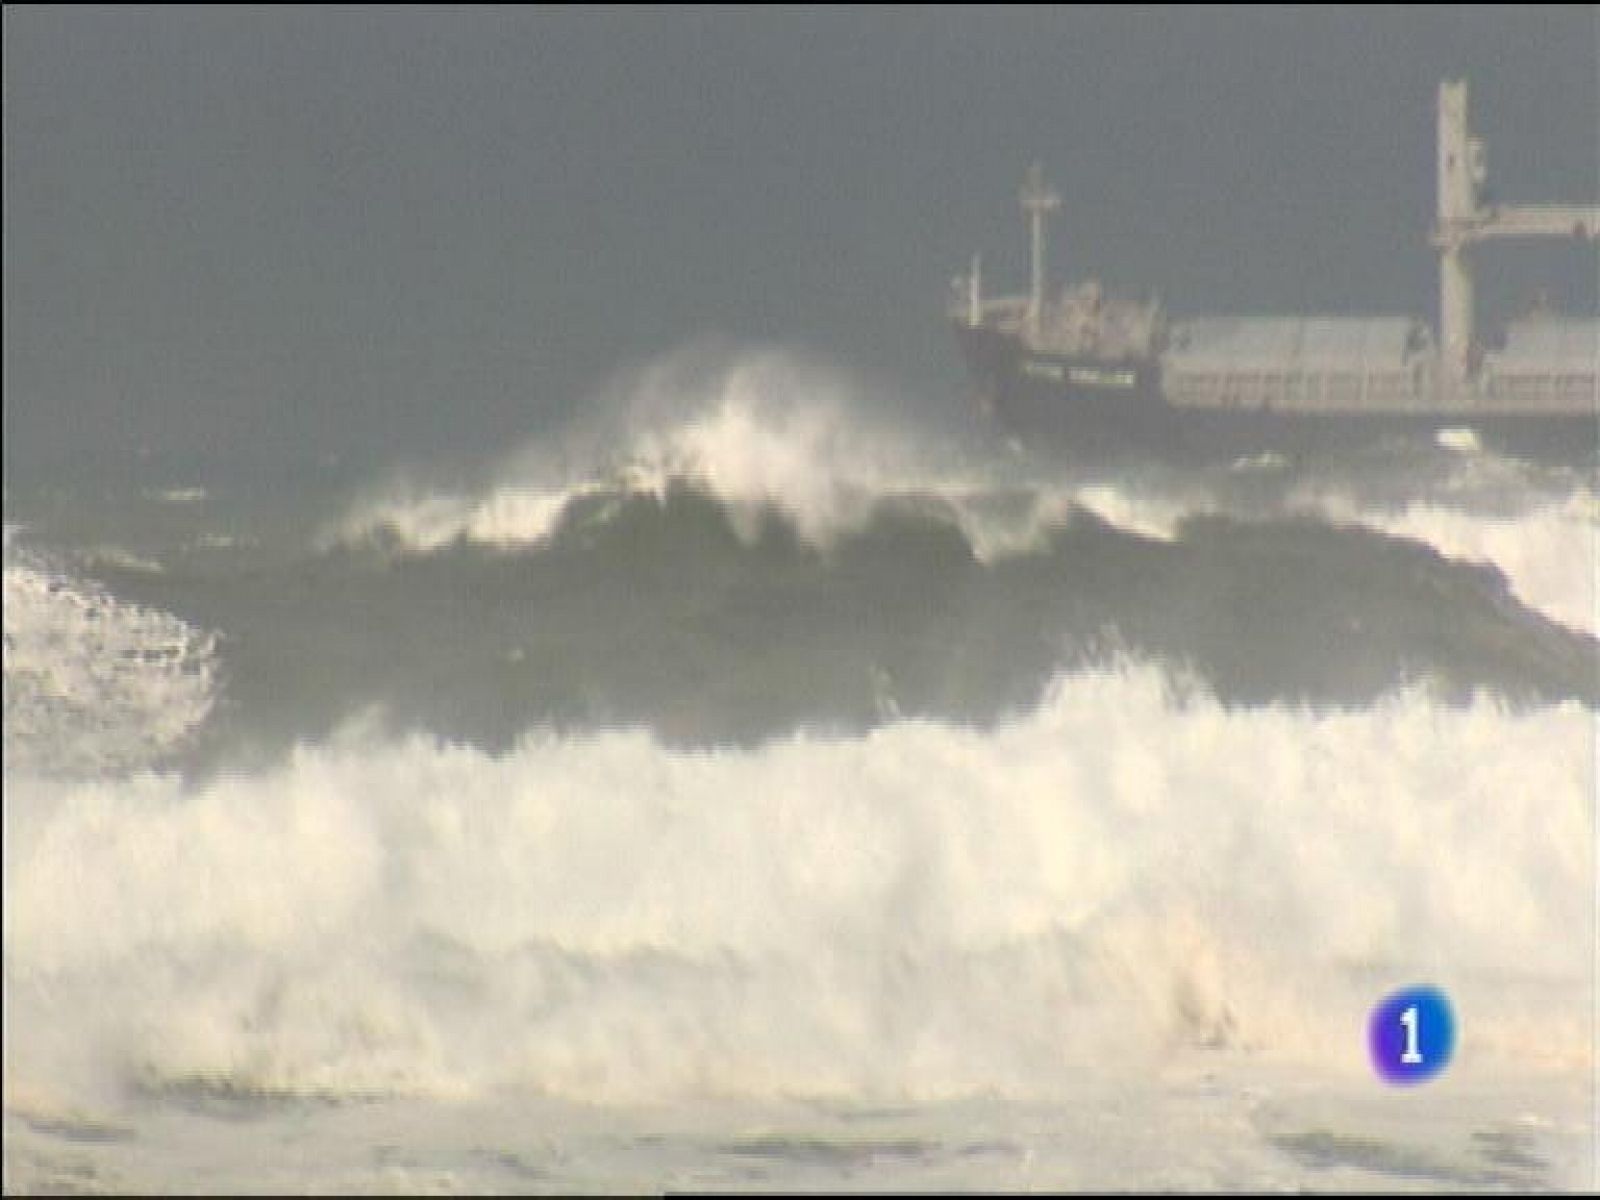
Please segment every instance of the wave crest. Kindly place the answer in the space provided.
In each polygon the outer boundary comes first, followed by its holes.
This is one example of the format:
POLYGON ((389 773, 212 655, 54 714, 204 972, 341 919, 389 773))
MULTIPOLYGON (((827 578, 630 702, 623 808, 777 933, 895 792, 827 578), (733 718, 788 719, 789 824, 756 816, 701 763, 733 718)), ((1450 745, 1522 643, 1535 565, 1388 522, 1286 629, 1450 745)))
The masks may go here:
POLYGON ((205 721, 215 701, 217 678, 216 638, 167 613, 122 601, 92 582, 73 576, 43 556, 17 547, 8 536, 4 565, 4 751, 7 771, 74 774, 119 772, 160 761, 205 721))
POLYGON ((312 1096, 407 1091, 454 1095, 512 1086, 594 1101, 800 1095, 853 1097, 1064 1094, 1097 1070, 1113 1076, 1220 1049, 1364 1073, 1363 1018, 1376 996, 1425 972, 1472 1014, 1476 1061, 1567 1070, 1587 1061, 1592 903, 1591 715, 1575 704, 1519 715, 1490 700, 1444 709, 1419 694, 1398 695, 1367 711, 1319 715, 1283 707, 1236 712, 1143 666, 1062 679, 1038 711, 988 732, 906 720, 858 738, 794 738, 749 751, 674 752, 641 732, 528 737, 501 757, 425 739, 352 734, 259 774, 116 789, 26 781, 9 788, 4 922, 8 1018, 20 1025, 47 1004, 59 1038, 150 1085, 312 1096))

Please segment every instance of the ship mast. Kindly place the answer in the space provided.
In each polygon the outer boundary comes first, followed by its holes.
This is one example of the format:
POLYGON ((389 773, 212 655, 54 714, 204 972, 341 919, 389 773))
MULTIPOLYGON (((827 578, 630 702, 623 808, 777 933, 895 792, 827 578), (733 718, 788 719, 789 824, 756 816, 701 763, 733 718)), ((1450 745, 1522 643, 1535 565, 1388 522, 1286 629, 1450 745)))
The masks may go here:
POLYGON ((1572 206, 1481 206, 1480 189, 1487 174, 1482 140, 1471 136, 1467 118, 1467 90, 1465 81, 1441 81, 1438 96, 1438 224, 1432 240, 1440 252, 1440 329, 1444 379, 1448 392, 1456 396, 1466 392, 1471 383, 1474 334, 1474 293, 1472 273, 1463 253, 1472 243, 1498 238, 1527 237, 1600 238, 1600 208, 1572 206))
POLYGON ((1036 161, 1030 168, 1020 194, 1021 206, 1031 221, 1031 283, 1027 313, 1028 329, 1031 336, 1037 340, 1040 331, 1044 291, 1044 218, 1060 206, 1061 196, 1045 182, 1041 163, 1036 161))

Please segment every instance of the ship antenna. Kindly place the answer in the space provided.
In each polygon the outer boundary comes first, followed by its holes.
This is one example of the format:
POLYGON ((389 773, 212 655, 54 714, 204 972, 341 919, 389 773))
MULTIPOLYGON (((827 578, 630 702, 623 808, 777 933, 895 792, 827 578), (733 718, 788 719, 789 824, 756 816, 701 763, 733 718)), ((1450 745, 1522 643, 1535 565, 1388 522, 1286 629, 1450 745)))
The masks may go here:
POLYGON ((1020 195, 1021 206, 1031 221, 1031 283, 1028 311, 1029 332, 1037 339, 1040 330, 1044 292, 1044 218, 1060 206, 1061 196, 1045 182, 1042 165, 1036 160, 1030 168, 1020 195))

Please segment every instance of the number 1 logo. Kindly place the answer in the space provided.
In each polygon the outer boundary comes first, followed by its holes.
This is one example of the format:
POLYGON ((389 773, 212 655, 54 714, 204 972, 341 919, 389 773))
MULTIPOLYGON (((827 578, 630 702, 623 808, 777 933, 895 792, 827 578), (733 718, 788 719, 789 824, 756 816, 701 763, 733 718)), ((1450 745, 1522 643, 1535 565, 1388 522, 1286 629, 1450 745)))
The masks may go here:
POLYGON ((1450 1060, 1455 1044, 1455 1018, 1448 1000, 1442 990, 1427 985, 1405 988, 1387 996, 1373 1009, 1368 1026, 1369 1053, 1375 1070, 1385 1081, 1398 1085, 1411 1085, 1430 1079, 1443 1070, 1450 1060))

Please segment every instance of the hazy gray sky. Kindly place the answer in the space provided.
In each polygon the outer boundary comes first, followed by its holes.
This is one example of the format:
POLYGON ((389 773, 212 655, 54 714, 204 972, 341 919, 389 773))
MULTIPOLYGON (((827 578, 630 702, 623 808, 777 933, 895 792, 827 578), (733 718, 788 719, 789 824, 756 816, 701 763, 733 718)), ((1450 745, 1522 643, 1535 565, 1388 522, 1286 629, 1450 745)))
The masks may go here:
MULTIPOLYGON (((1028 160, 1042 157, 1066 197, 1051 258, 1056 277, 1095 272, 1115 289, 1160 291, 1172 311, 1389 311, 1434 315, 1433 94, 1441 76, 1469 77, 1474 125, 1488 144, 1491 189, 1501 201, 1593 202, 1600 191, 1600 22, 1593 7, 1499 9, 600 11, 59 9, 4 8, 4 459, 7 478, 125 463, 147 446, 161 464, 300 468, 331 451, 357 461, 478 451, 550 425, 616 370, 707 334, 796 344, 928 393, 966 386, 941 321, 946 286, 974 249, 984 249, 989 275, 1019 285, 1025 258, 1015 190, 1028 160)), ((1566 306, 1595 308, 1595 255, 1565 242, 1491 248, 1479 257, 1484 307, 1504 311, 1544 287, 1566 306)))

